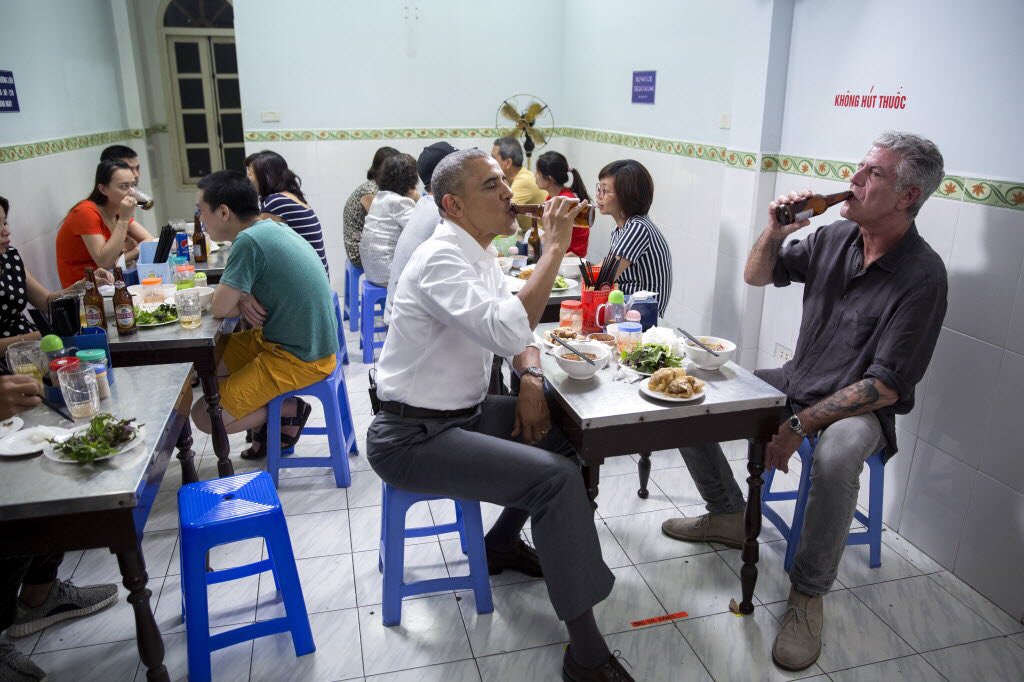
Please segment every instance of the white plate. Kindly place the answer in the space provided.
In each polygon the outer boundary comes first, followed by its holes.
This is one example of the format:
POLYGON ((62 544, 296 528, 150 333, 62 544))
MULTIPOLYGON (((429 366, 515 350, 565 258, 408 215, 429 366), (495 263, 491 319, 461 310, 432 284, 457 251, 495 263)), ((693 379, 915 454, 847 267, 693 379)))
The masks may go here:
MULTIPOLYGON (((179 321, 177 317, 172 320, 150 324, 136 324, 140 328, 149 328, 163 326, 176 323, 179 321)), ((139 305, 140 310, 151 312, 156 310, 163 304, 153 303, 139 305)))
POLYGON ((0 438, 4 438, 20 430, 24 426, 24 422, 19 416, 12 416, 11 418, 0 423, 0 438))
POLYGON ((552 292, 557 292, 566 291, 579 285, 579 281, 569 278, 565 278, 567 283, 567 287, 552 287, 552 292))
MULTIPOLYGON (((116 451, 113 454, 98 458, 92 462, 97 462, 105 460, 121 454, 135 447, 145 439, 146 431, 144 425, 137 428, 134 439, 124 444, 116 451)), ((51 444, 47 442, 43 447, 43 455, 54 461, 62 463, 80 464, 74 460, 64 458, 57 453, 51 444)), ((69 436, 87 429, 89 425, 85 425, 68 433, 69 436)))
POLYGON ((706 393, 706 386, 704 391, 689 398, 679 398, 666 395, 666 394, 651 390, 648 386, 649 380, 640 382, 640 392, 655 399, 671 402, 689 402, 701 399, 706 393))
POLYGON ((208 238, 207 241, 208 252, 213 253, 217 251, 221 248, 220 244, 212 241, 208 238))

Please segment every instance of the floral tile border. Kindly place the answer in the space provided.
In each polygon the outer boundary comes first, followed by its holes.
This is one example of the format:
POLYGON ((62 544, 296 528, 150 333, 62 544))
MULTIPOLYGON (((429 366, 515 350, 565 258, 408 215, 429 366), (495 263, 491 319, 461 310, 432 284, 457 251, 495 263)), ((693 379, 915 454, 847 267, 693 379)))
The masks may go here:
POLYGON ((134 139, 143 139, 146 135, 146 131, 139 129, 125 129, 36 142, 0 147, 0 164, 13 162, 81 149, 112 144, 123 140, 134 139))
POLYGON ((497 138, 505 131, 493 128, 389 128, 385 129, 310 130, 248 131, 244 132, 244 140, 252 142, 295 141, 346 141, 369 140, 424 139, 450 138, 461 139, 497 138))

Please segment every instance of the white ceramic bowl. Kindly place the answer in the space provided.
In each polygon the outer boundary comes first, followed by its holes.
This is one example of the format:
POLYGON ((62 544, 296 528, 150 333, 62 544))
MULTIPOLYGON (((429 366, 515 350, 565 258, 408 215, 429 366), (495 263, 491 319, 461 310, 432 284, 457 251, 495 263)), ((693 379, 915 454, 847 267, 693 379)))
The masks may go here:
POLYGON ((701 342, 707 345, 718 344, 724 346, 724 350, 716 351, 716 357, 695 345, 688 339, 681 339, 681 347, 685 349, 686 355, 698 368, 706 370, 717 370, 732 358, 736 349, 735 343, 726 339, 707 336, 696 336, 701 342))
MULTIPOLYGON (((211 287, 193 287, 196 291, 200 292, 200 304, 203 309, 206 309, 212 302, 215 289, 211 287)), ((164 302, 171 305, 174 305, 174 296, 172 291, 170 296, 166 298, 164 302)))
POLYGON ((512 257, 498 257, 496 259, 503 274, 509 274, 512 267, 512 257))
MULTIPOLYGON (((132 285, 128 286, 128 290, 135 300, 136 304, 139 304, 143 302, 143 285, 139 284, 140 285, 132 285)), ((169 296, 172 296, 176 288, 174 284, 168 284, 167 283, 159 285, 161 292, 159 295, 159 300, 153 302, 158 302, 163 300, 169 296)))
POLYGON ((610 348, 604 344, 591 342, 581 343, 577 342, 571 344, 582 352, 595 354, 594 366, 583 360, 571 360, 563 357, 573 352, 562 346, 558 346, 554 352, 557 364, 564 371, 572 378, 583 380, 591 378, 606 365, 610 357, 610 348))
POLYGON ((571 256, 563 259, 559 268, 559 274, 564 277, 579 280, 581 274, 579 269, 580 259, 576 256, 571 256))

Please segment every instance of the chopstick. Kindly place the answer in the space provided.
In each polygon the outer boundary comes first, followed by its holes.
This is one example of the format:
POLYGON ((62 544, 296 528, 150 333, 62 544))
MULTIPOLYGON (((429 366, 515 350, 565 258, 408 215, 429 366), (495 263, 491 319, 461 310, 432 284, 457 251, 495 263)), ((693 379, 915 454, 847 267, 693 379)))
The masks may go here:
POLYGON ((712 350, 696 338, 691 335, 686 331, 679 327, 675 327, 679 331, 690 340, 695 343, 695 344, 715 357, 719 357, 719 354, 712 350))
POLYGON ((565 342, 557 336, 548 334, 549 338, 555 341, 577 355, 592 366, 596 365, 596 363, 585 355, 578 349, 565 342))
POLYGON ((53 334, 53 329, 46 317, 41 310, 33 308, 28 311, 30 316, 35 324, 38 330, 42 336, 53 334))

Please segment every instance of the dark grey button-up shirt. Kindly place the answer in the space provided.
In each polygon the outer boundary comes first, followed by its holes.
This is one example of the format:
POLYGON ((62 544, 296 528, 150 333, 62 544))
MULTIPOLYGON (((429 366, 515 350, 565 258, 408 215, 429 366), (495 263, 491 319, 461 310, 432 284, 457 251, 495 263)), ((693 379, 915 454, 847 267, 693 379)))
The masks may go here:
POLYGON ((783 366, 781 391, 786 393, 795 412, 818 402, 836 391, 872 376, 898 392, 898 403, 876 411, 887 441, 886 458, 896 453, 895 414, 905 414, 914 407, 914 387, 922 378, 933 352, 947 307, 947 272, 941 259, 921 237, 913 223, 901 242, 865 269, 863 243, 857 223, 844 220, 822 227, 802 241, 794 241, 782 248, 773 273, 774 285, 781 287, 797 281, 804 283, 803 314, 794 358, 783 366))

